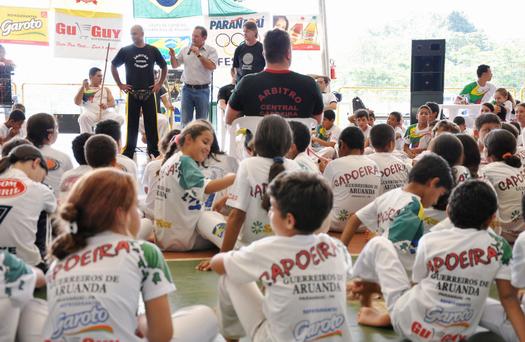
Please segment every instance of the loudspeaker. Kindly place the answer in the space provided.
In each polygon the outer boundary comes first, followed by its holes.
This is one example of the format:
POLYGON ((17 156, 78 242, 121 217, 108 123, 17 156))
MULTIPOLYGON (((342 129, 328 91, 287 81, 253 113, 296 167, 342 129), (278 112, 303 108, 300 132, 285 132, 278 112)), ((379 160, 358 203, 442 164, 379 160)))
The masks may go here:
POLYGON ((412 46, 411 69, 411 83, 410 87, 411 91, 411 123, 416 122, 417 112, 418 107, 428 102, 435 102, 439 104, 443 104, 444 80, 445 58, 445 39, 437 40, 412 40, 412 46))

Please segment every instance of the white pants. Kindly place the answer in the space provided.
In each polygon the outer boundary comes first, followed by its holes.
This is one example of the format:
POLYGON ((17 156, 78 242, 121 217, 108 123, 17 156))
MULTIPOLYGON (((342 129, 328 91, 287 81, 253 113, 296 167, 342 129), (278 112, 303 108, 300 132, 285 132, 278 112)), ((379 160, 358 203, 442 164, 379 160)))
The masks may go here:
POLYGON ((315 153, 322 157, 329 159, 334 159, 336 156, 336 151, 334 147, 323 147, 315 153))
POLYGON ((4 298, 0 300, 0 339, 3 341, 15 341, 15 335, 18 342, 42 342, 41 334, 48 314, 47 302, 45 300, 34 298, 21 308, 13 306, 10 299, 4 298))
POLYGON ((200 218, 197 224, 197 230, 200 235, 207 240, 213 243, 217 247, 221 248, 225 230, 226 226, 226 222, 225 217, 221 214, 217 212, 213 211, 203 211, 200 218))
POLYGON ((173 334, 172 342, 210 342, 216 340, 218 333, 218 324, 217 317, 212 309, 203 305, 196 305, 183 308, 178 310, 172 314, 173 334))
MULTIPOLYGON (((159 141, 168 133, 170 129, 169 125, 169 121, 167 117, 165 115, 161 114, 157 114, 157 119, 158 135, 159 141)), ((141 114, 139 121, 139 130, 140 134, 145 136, 145 132, 144 121, 142 116, 141 114)))
POLYGON ((410 288, 410 282, 406 272, 399 258, 393 243, 385 237, 378 236, 371 239, 365 246, 355 263, 352 272, 353 277, 366 281, 377 283, 379 284, 387 306, 388 312, 391 313, 399 297, 410 288))
POLYGON ((124 117, 118 113, 114 111, 104 111, 101 116, 101 120, 98 120, 98 113, 95 113, 87 111, 83 111, 83 113, 79 116, 78 121, 80 128, 80 133, 93 133, 93 128, 99 121, 108 120, 108 119, 116 121, 121 125, 124 123, 124 117))
MULTIPOLYGON (((491 298, 487 298, 484 309, 481 319, 479 323, 480 326, 489 330, 494 333, 498 334, 506 341, 519 341, 510 321, 507 316, 503 307, 499 301, 491 298)), ((525 310, 522 298, 522 305, 521 303, 522 310, 525 310)))
POLYGON ((247 332, 253 342, 271 341, 271 333, 262 309, 263 301, 263 296, 255 282, 240 284, 233 282, 226 274, 219 278, 218 288, 219 304, 219 323, 221 334, 227 338, 239 338, 245 336, 247 332))

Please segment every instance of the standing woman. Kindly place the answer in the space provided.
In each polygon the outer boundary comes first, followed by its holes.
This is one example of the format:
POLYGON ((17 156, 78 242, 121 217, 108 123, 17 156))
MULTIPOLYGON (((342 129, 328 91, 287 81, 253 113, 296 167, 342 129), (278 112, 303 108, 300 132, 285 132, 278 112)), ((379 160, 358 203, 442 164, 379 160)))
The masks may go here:
POLYGON ((44 331, 44 340, 61 341, 73 336, 79 340, 98 340, 141 341, 143 336, 150 341, 211 341, 217 333, 216 319, 211 309, 202 306, 186 308, 171 316, 168 294, 175 290, 170 272, 161 252, 156 246, 148 242, 135 240, 140 222, 137 206, 136 184, 130 175, 113 168, 102 168, 83 176, 75 185, 59 212, 60 217, 70 226, 71 232, 58 236, 51 248, 51 257, 55 259, 46 276, 49 314, 44 331), (140 295, 144 300, 146 325, 137 323, 145 318, 137 317, 140 295), (199 330, 193 322, 198 322, 199 330))
POLYGON ((252 21, 246 21, 243 26, 243 30, 245 41, 238 46, 235 50, 233 60, 233 68, 235 68, 237 72, 237 82, 244 76, 249 74, 261 72, 264 68, 266 64, 263 54, 263 47, 262 43, 258 41, 258 31, 257 24, 252 21))

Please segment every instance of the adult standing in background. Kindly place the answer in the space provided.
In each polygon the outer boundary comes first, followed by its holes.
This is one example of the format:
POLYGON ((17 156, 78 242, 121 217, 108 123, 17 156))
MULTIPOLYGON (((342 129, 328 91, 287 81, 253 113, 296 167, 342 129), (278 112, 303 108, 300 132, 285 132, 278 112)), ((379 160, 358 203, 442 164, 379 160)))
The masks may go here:
POLYGON ((233 60, 233 66, 236 70, 237 74, 237 82, 245 75, 260 72, 263 70, 266 64, 263 54, 263 47, 262 43, 258 41, 258 29, 256 23, 252 21, 246 21, 243 26, 243 30, 245 41, 238 46, 235 50, 233 60))
POLYGON ((134 155, 137 142, 140 115, 141 109, 143 115, 146 135, 148 155, 159 156, 156 106, 154 94, 159 91, 167 75, 167 64, 160 52, 157 48, 144 42, 144 32, 142 27, 138 25, 134 25, 131 29, 131 36, 133 44, 120 49, 112 62, 111 70, 114 80, 121 90, 127 93, 127 134, 126 145, 122 154, 132 159, 134 155), (117 68, 124 63, 126 71, 126 84, 123 84, 120 79, 117 68), (154 70, 155 63, 161 68, 161 75, 159 80, 155 83, 154 70))
POLYGON ((184 69, 181 78, 184 84, 181 94, 182 125, 183 127, 193 120, 193 113, 195 109, 195 119, 208 119, 208 114, 210 102, 210 84, 212 80, 212 73, 216 68, 218 60, 218 55, 216 49, 204 43, 207 37, 207 30, 201 26, 196 26, 192 34, 192 42, 191 46, 183 48, 177 56, 172 48, 170 48, 170 58, 172 67, 176 68, 184 64, 184 69))

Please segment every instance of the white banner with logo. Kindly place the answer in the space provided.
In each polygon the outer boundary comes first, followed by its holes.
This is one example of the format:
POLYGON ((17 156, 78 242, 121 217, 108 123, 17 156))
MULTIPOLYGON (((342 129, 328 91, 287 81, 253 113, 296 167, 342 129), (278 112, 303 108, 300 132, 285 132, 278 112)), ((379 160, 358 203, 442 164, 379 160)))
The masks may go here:
POLYGON ((99 60, 105 60, 108 43, 110 44, 109 59, 111 60, 117 52, 120 47, 123 33, 122 28, 123 27, 121 14, 84 11, 60 9, 56 9, 55 16, 55 32, 54 53, 55 57, 76 58, 99 60))

